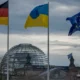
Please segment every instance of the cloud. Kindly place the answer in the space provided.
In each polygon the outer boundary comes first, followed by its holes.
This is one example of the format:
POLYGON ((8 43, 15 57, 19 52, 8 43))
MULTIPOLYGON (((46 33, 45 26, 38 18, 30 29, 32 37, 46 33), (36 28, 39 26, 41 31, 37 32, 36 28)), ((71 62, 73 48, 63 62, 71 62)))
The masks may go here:
MULTIPOLYGON (((47 54, 47 36, 45 35, 39 35, 35 34, 31 35, 33 34, 29 35, 27 35, 21 34, 23 35, 14 34, 10 34, 9 39, 9 48, 13 47, 13 46, 23 43, 21 44, 26 43, 28 43, 38 47, 39 48, 46 54, 47 54), (41 43, 42 43, 42 44, 41 45, 41 43)), ((4 55, 6 53, 7 49, 7 35, 5 34, 0 34, 0 39, 1 37, 0 42, 1 45, 0 46, 0 55, 4 55)))
POLYGON ((35 1, 37 0, 10 0, 10 13, 14 15, 14 14, 19 15, 24 15, 28 13, 29 14, 32 9, 37 6, 41 4, 44 4, 45 2, 45 0, 44 1, 42 0, 38 1, 40 0, 35 1), (16 6, 17 6, 17 7, 16 8, 16 6))
POLYGON ((74 47, 80 47, 80 44, 78 43, 74 43, 61 41, 53 41, 49 43, 51 44, 49 45, 59 46, 61 48, 62 46, 63 50, 65 48, 74 48, 72 47, 76 48, 74 47))
POLYGON ((70 15, 73 13, 77 13, 80 9, 79 6, 75 5, 69 5, 55 1, 54 1, 50 3, 50 15, 53 16, 51 15, 58 16, 62 16, 60 17, 70 15))
POLYGON ((64 0, 48 0, 51 2, 56 2, 69 5, 74 5, 79 6, 80 2, 79 0, 69 0, 71 1, 66 0, 62 1, 64 0))
POLYGON ((27 30, 24 29, 24 25, 27 18, 32 9, 37 6, 41 4, 44 4, 46 2, 42 0, 39 1, 39 0, 38 1, 34 0, 33 1, 29 0, 30 1, 24 0, 16 0, 18 1, 14 0, 10 0, 10 4, 9 13, 10 15, 9 19, 10 29, 11 33, 17 34, 21 34, 25 31, 27 31, 27 35, 29 33, 33 33, 33 31, 37 33, 41 33, 41 30, 43 34, 45 32, 46 34, 46 29, 42 28, 43 29, 39 28, 40 29, 36 28, 38 29, 34 28, 30 28, 30 31, 29 29, 27 30), (17 6, 17 7, 16 8, 16 6, 17 6))
POLYGON ((0 34, 0 56, 2 56, 6 53, 7 49, 7 35, 5 34, 0 34))
POLYGON ((80 43, 79 42, 80 40, 78 36, 74 36, 70 37, 62 34, 63 35, 59 34, 54 35, 56 34, 50 34, 50 54, 64 55, 68 55, 66 54, 72 53, 80 56, 79 51, 80 53, 80 43))
MULTIPOLYGON (((37 6, 41 4, 47 3, 49 1, 43 0, 45 1, 41 0, 40 1, 38 0, 39 1, 33 0, 34 1, 30 0, 28 1, 26 0, 10 0, 9 3, 9 13, 10 17, 9 15, 10 32, 14 34, 20 34, 24 33, 24 25, 27 18, 32 9, 37 6)), ((63 33, 68 34, 69 28, 70 30, 71 25, 70 23, 66 21, 66 18, 75 14, 79 11, 80 11, 79 5, 67 5, 66 1, 61 2, 56 0, 57 1, 50 2, 50 20, 49 18, 50 22, 49 20, 50 24, 49 23, 50 27, 49 25, 50 29, 50 33, 56 33, 54 32, 59 33, 63 33)), ((46 33, 47 29, 41 28, 37 29, 39 28, 35 29, 37 28, 32 28, 31 30, 31 28, 27 30, 27 35, 28 33, 32 33, 36 32, 38 34, 43 33, 41 34, 46 33)), ((5 33, 4 32, 1 28, 0 32, 1 32, 5 33)))
POLYGON ((10 47, 11 47, 18 44, 25 43, 29 43, 34 45, 35 46, 39 47, 41 49, 47 54, 47 36, 45 35, 35 35, 37 34, 29 35, 21 35, 14 34, 10 35, 10 47), (42 42, 43 44, 41 44, 42 42), (45 43, 46 44, 44 44, 44 43, 45 43))
MULTIPOLYGON (((50 12, 49 19, 50 17, 49 21, 50 35, 50 63, 56 65, 68 65, 69 63, 69 62, 66 55, 72 52, 76 60, 76 64, 78 64, 80 59, 79 60, 80 53, 79 55, 80 49, 79 51, 80 47, 78 46, 80 46, 79 42, 80 42, 79 32, 78 31, 73 34, 73 35, 69 37, 68 34, 69 30, 71 26, 72 25, 68 22, 66 20, 67 17, 72 16, 80 11, 80 1, 78 0, 74 1, 76 0, 69 0, 71 1, 66 0, 62 1, 64 0, 50 0, 49 6, 50 12)), ((49 1, 47 0, 10 0, 9 3, 9 18, 10 34, 10 49, 13 46, 24 42, 25 43, 29 43, 33 44, 33 45, 38 47, 45 52, 46 55, 47 53, 47 29, 39 27, 38 28, 34 28, 36 27, 32 28, 24 29, 24 24, 31 10, 35 7, 41 4, 47 3, 49 1)), ((0 39, 1 37, 0 44, 1 44, 0 47, 0 53, 1 55, 5 54, 6 50, 7 34, 6 36, 7 30, 8 29, 4 27, 6 26, 1 26, 0 29, 0 39)), ((2 1, 4 0, 0 0, 0 4, 2 1)))
POLYGON ((0 4, 2 4, 8 0, 0 0, 0 4))
MULTIPOLYGON (((76 37, 69 37, 64 35, 64 36, 60 34, 61 35, 56 35, 50 34, 50 53, 53 54, 54 54, 54 50, 56 52, 60 52, 56 54, 62 54, 62 55, 69 52, 69 51, 74 52, 76 49, 77 51, 75 52, 79 52, 80 45, 79 42, 80 41, 79 37, 75 36, 76 37), (64 51, 63 53, 61 52, 64 51)), ((40 34, 10 34, 10 48, 13 46, 24 42, 25 43, 30 43, 34 45, 39 47, 41 49, 46 53, 47 53, 47 35, 45 34, 41 35, 43 34, 38 35, 40 34)), ((4 46, 5 47, 5 45, 7 41, 6 37, 7 39, 7 35, 3 35, 5 36, 4 38, 2 33, 1 35, 0 35, 2 39, 1 42, 1 43, 3 46, 1 46, 1 50, 4 46)))
MULTIPOLYGON (((68 65, 69 63, 67 56, 68 54, 72 52, 75 58, 76 59, 75 64, 79 64, 79 60, 80 60, 78 57, 80 56, 79 54, 80 50, 79 44, 80 45, 78 42, 80 40, 78 36, 69 37, 64 35, 58 34, 57 35, 49 34, 51 35, 50 38, 50 48, 49 46, 50 50, 50 64, 57 65, 68 65), (77 46, 75 49, 74 46, 75 46, 77 45, 77 46)), ((47 43, 47 36, 46 34, 40 35, 42 34, 38 35, 40 34, 32 34, 34 35, 30 34, 24 34, 26 35, 22 34, 10 34, 10 44, 9 42, 10 46, 9 45, 10 49, 12 47, 19 44, 24 43, 29 43, 33 45, 38 47, 39 48, 47 55, 47 46, 48 48, 47 43)), ((4 34, 0 34, 1 39, 0 42, 1 46, 0 44, 0 55, 4 55, 5 54, 7 50, 5 49, 7 49, 6 46, 7 46, 6 43, 6 37, 8 37, 4 34)))
POLYGON ((64 66, 62 65, 68 66, 69 65, 69 61, 67 57, 67 55, 61 55, 57 54, 59 55, 55 54, 50 54, 50 63, 51 65, 60 66, 64 66))

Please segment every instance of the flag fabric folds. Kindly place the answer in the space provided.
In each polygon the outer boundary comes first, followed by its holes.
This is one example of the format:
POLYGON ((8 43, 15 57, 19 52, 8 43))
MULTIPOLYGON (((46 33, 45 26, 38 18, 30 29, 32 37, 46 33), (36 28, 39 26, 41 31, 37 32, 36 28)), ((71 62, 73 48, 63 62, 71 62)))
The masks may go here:
POLYGON ((72 58, 72 54, 71 52, 68 56, 68 59, 71 59, 72 58))
POLYGON ((0 25, 8 25, 8 1, 4 2, 4 3, 0 5, 0 25))
POLYGON ((79 13, 73 16, 66 19, 67 20, 69 20, 71 22, 72 26, 69 31, 69 35, 68 33, 69 37, 71 35, 76 31, 80 31, 80 11, 79 13))
POLYGON ((34 8, 29 15, 26 21, 24 28, 33 27, 43 27, 47 28, 48 26, 48 4, 43 4, 45 5, 41 5, 34 8))

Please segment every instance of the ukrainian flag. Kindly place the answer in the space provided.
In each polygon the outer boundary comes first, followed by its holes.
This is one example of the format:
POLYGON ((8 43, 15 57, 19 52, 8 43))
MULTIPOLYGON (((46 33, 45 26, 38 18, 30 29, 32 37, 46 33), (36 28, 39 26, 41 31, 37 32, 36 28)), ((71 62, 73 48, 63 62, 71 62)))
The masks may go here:
POLYGON ((4 2, 4 3, 0 5, 0 25, 8 25, 8 1, 4 2))
POLYGON ((34 8, 31 12, 27 19, 24 27, 26 28, 31 27, 43 27, 47 28, 48 26, 48 4, 43 4, 45 5, 41 5, 34 8))

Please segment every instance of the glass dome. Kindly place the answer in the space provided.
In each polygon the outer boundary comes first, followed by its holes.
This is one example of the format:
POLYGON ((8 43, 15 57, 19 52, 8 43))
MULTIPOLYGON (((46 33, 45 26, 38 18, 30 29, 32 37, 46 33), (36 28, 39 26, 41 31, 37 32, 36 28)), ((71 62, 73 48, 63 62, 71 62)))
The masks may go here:
POLYGON ((38 48, 37 47, 30 44, 20 44, 18 45, 17 45, 13 47, 9 50, 10 51, 6 53, 3 58, 1 63, 2 69, 2 73, 6 73, 7 69, 7 56, 9 52, 9 70, 12 71, 15 69, 22 68, 24 68, 24 64, 25 65, 27 60, 26 60, 28 53, 31 58, 30 62, 32 66, 36 65, 37 66, 45 66, 47 64, 47 60, 46 56, 43 51, 38 48))

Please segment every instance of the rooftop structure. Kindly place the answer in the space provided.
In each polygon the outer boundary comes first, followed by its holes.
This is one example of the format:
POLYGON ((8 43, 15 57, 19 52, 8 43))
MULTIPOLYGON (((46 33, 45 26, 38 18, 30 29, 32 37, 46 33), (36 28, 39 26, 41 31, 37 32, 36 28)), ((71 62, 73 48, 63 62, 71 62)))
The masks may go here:
POLYGON ((33 44, 21 44, 14 46, 9 50, 10 51, 6 53, 3 58, 1 64, 2 69, 2 73, 6 73, 7 71, 7 57, 9 53, 9 71, 11 72, 15 70, 13 69, 17 69, 24 68, 25 65, 30 64, 33 66, 45 66, 47 64, 47 60, 46 56, 43 51, 38 48, 37 47, 32 45, 33 44))

